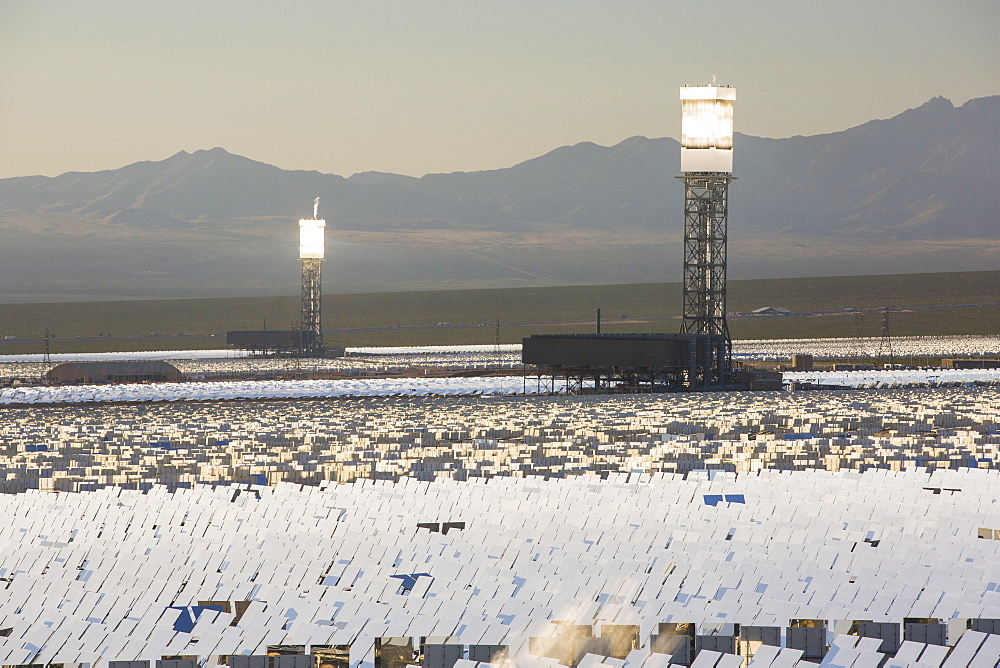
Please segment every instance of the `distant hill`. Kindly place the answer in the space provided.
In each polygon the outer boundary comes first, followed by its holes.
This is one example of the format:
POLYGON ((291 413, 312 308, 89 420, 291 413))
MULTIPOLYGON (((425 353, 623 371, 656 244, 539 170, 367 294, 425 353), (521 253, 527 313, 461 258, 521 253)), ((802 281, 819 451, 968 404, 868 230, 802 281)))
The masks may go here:
POLYGON ((1000 95, 972 100, 957 108, 941 96, 888 120, 878 120, 841 132, 825 135, 772 140, 743 136, 738 155, 747 172, 740 193, 744 221, 761 229, 855 236, 875 236, 922 239, 1000 236, 1000 162, 996 157, 1000 148, 1000 95))
MULTIPOLYGON (((320 195, 332 242, 346 242, 340 262, 353 273, 340 287, 387 289, 461 284, 476 287, 506 280, 510 284, 535 284, 669 280, 675 277, 681 201, 678 143, 673 139, 633 137, 609 148, 586 142, 561 148, 506 169, 410 177, 372 172, 343 177, 306 171, 288 171, 214 148, 100 172, 0 179, 0 231, 7 239, 0 253, 0 278, 19 291, 186 296, 193 293, 230 294, 241 290, 287 292, 295 288, 295 220, 310 213, 313 198, 320 195)), ((937 270, 993 267, 940 266, 955 259, 930 243, 1000 237, 1000 95, 970 101, 958 108, 940 96, 894 117, 831 134, 777 139, 737 135, 731 221, 734 241, 783 236, 795 240, 799 258, 772 275, 913 270, 912 266, 859 267, 872 244, 919 243, 937 270)), ((734 272, 748 276, 769 276, 765 255, 748 245, 731 249, 734 272)))

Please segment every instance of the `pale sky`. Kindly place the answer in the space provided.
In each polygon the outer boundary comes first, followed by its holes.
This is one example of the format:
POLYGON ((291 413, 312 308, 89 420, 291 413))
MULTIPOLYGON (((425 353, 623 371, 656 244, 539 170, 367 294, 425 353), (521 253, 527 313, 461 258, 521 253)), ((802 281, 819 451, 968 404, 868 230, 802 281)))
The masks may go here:
POLYGON ((769 138, 839 131, 875 118, 887 118, 941 94, 959 105, 971 98, 1000 94, 1000 0, 563 0, 285 0, 0 0, 0 177, 107 169, 215 146, 287 169, 307 169, 344 175, 371 170, 415 175, 507 167, 564 145, 587 141, 609 146, 633 135, 655 137, 679 135, 679 85, 708 83, 712 76, 737 87, 736 131, 769 138))

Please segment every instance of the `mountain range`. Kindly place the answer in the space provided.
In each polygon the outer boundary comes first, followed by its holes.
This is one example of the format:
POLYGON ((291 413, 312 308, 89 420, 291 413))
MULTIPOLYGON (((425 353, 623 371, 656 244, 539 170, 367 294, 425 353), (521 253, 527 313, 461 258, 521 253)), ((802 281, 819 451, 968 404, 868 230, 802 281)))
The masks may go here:
MULTIPOLYGON (((0 231, 7 240, 0 252, 0 279, 10 287, 5 299, 215 295, 295 293, 297 218, 310 216, 313 198, 321 197, 321 215, 327 219, 330 261, 324 285, 328 290, 355 291, 455 286, 662 281, 678 280, 682 187, 674 178, 679 172, 679 145, 674 139, 633 137, 608 148, 587 142, 564 147, 506 169, 409 177, 372 171, 344 177, 311 171, 288 171, 215 148, 98 172, 0 179, 0 231)), ((940 96, 896 116, 830 134, 773 139, 738 134, 734 140, 736 181, 730 189, 731 274, 746 277, 911 271, 915 263, 929 270, 1000 269, 996 251, 1000 238, 1000 96, 973 99, 958 107, 940 96), (775 244, 796 250, 778 263, 775 244)))

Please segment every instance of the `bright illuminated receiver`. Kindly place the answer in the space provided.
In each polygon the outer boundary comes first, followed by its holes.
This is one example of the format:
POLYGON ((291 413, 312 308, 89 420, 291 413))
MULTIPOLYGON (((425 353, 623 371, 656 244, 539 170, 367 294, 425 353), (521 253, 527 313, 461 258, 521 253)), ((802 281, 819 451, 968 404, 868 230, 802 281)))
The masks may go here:
POLYGON ((325 241, 324 237, 325 229, 325 220, 307 219, 300 219, 299 223, 300 229, 300 259, 324 259, 325 241))
POLYGON ((736 94, 735 87, 713 86, 686 86, 679 89, 682 106, 681 172, 732 172, 733 157, 733 111, 736 94))

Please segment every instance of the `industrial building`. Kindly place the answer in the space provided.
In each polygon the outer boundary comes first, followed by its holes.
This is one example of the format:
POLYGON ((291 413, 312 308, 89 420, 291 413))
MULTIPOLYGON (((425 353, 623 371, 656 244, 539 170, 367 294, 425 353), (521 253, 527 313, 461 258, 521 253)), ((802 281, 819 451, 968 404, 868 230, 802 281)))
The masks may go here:
POLYGON ((183 374, 175 367, 167 362, 138 360, 134 361, 84 362, 72 362, 61 364, 48 371, 46 378, 50 381, 66 384, 140 383, 145 382, 178 382, 184 379, 183 374))
POLYGON ((992 359, 966 359, 946 358, 941 361, 942 368, 951 369, 995 369, 1000 368, 1000 360, 992 359))

